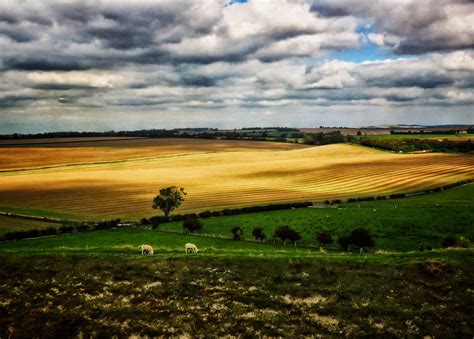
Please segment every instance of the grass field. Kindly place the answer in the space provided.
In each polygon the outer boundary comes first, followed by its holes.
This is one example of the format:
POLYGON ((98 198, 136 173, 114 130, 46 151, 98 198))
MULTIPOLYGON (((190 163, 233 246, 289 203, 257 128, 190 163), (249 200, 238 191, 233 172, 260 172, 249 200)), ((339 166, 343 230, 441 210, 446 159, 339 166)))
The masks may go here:
POLYGON ((329 336, 395 336, 469 337, 474 330, 471 318, 473 307, 472 285, 474 252, 470 250, 437 251, 418 253, 350 254, 337 253, 323 254, 313 250, 162 233, 135 229, 118 229, 71 235, 0 243, 0 336, 23 337, 43 336, 66 337, 79 334, 109 337, 113 335, 186 336, 262 335, 291 337, 316 335, 329 336), (157 254, 152 257, 141 257, 137 246, 143 243, 153 244, 157 254), (199 255, 185 255, 184 243, 188 241, 196 243, 200 249, 199 255))
POLYGON ((30 168, 42 168, 52 166, 76 164, 81 163, 114 162, 145 158, 156 158, 164 156, 201 153, 242 151, 251 150, 283 150, 300 149, 308 146, 285 143, 278 143, 222 140, 206 140, 161 138, 157 139, 145 138, 53 138, 55 139, 4 140, 10 144, 14 142, 16 146, 8 145, 3 146, 0 140, 0 171, 7 170, 30 168))
MULTIPOLYGON (((59 216, 94 219, 111 218, 138 218, 156 213, 151 207, 151 201, 160 188, 172 185, 183 187, 189 192, 179 212, 201 211, 208 209, 216 210, 231 207, 294 201, 322 201, 326 199, 336 199, 414 191, 439 186, 474 177, 474 156, 458 154, 415 154, 399 155, 351 145, 339 144, 319 147, 300 148, 291 150, 253 150, 191 154, 125 162, 68 166, 44 169, 7 172, 0 173, 0 210, 12 212, 16 211, 26 214, 31 210, 44 215, 53 214, 59 216)), ((21 157, 16 157, 16 162, 21 164, 21 157)))
MULTIPOLYGON (((205 233, 228 237, 232 236, 230 229, 238 224, 244 231, 243 238, 252 239, 252 230, 256 227, 263 227, 270 242, 275 229, 282 225, 289 225, 300 233, 302 237, 301 244, 316 246, 315 234, 320 231, 329 231, 332 235, 337 248, 337 237, 349 234, 354 228, 361 227, 367 228, 375 238, 378 249, 393 251, 412 251, 417 250, 420 244, 425 242, 435 248, 439 248, 443 238, 450 235, 461 236, 474 240, 474 183, 442 192, 427 194, 392 200, 383 200, 366 202, 341 204, 338 208, 333 207, 321 208, 309 208, 255 213, 231 216, 225 216, 208 219, 202 219, 205 233)), ((183 231, 181 222, 172 222, 160 225, 162 230, 179 232, 183 231)))

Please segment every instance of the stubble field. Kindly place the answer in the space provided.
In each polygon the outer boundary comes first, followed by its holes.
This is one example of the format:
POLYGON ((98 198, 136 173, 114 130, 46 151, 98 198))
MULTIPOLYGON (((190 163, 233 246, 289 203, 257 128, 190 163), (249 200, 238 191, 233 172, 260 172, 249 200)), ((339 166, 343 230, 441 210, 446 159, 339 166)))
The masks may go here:
MULTIPOLYGON (((188 193, 186 201, 178 211, 182 213, 233 207, 293 201, 320 201, 353 197, 410 192, 439 186, 474 177, 474 156, 458 154, 395 154, 361 147, 342 144, 319 147, 304 147, 289 144, 190 140, 168 140, 164 150, 175 153, 162 156, 124 161, 123 153, 108 154, 116 159, 100 164, 92 163, 15 171, 0 172, 0 210, 25 213, 95 219, 111 217, 136 218, 157 214, 151 207, 151 200, 161 187, 173 185, 184 187, 188 193)), ((66 154, 63 160, 59 157, 54 161, 73 162, 77 151, 76 147, 60 147, 51 149, 66 154)), ((146 147, 124 147, 119 151, 145 157, 146 147)), ((11 157, 9 165, 15 169, 24 166, 23 157, 11 157)), ((144 142, 131 140, 126 143, 144 142)))

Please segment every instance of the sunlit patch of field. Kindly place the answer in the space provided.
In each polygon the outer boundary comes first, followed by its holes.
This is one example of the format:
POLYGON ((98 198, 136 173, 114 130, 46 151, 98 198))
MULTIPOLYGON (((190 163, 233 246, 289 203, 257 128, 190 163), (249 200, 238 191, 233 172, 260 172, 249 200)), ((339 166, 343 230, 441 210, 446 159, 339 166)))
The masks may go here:
POLYGON ((204 140, 168 138, 59 138, 54 139, 8 140, 0 141, 0 171, 5 170, 46 167, 71 164, 121 161, 144 158, 153 158, 181 154, 190 154, 212 152, 221 152, 255 150, 288 150, 304 148, 308 146, 288 143, 278 143, 225 140, 204 140))
POLYGON ((416 191, 422 189, 431 188, 474 177, 474 156, 458 154, 395 154, 352 145, 339 144, 286 151, 247 151, 196 154, 145 160, 106 164, 71 166, 37 170, 0 173, 0 206, 32 208, 100 218, 109 217, 135 218, 157 214, 151 207, 151 201, 160 188, 171 185, 183 186, 189 194, 179 212, 201 211, 208 209, 215 210, 231 207, 294 201, 315 201, 416 191))

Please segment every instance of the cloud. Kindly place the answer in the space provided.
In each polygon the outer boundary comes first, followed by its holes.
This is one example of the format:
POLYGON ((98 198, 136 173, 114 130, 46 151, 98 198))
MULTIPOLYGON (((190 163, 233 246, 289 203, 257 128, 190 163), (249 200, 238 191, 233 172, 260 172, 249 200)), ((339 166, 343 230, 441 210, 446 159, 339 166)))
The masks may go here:
POLYGON ((108 117, 120 114, 124 126, 150 127, 150 121, 171 126, 174 122, 219 126, 230 124, 254 125, 270 112, 272 121, 295 125, 326 124, 325 120, 360 124, 363 118, 332 120, 329 112, 341 118, 343 113, 365 112, 367 124, 375 124, 369 119, 381 116, 380 109, 405 117, 402 110, 413 111, 430 119, 433 113, 450 106, 448 115, 469 120, 463 112, 473 104, 474 68, 474 53, 472 49, 472 3, 465 1, 398 2, 374 1, 300 1, 290 0, 234 2, 209 0, 172 2, 166 1, 133 3, 104 1, 63 2, 3 0, 0 4, 0 120, 6 126, 18 126, 18 121, 36 121, 43 119, 55 127, 64 122, 65 129, 74 129, 72 122, 94 127, 93 120, 101 121, 100 126, 107 126, 108 117), (365 47, 383 50, 391 59, 357 62, 332 59, 339 54, 366 53, 365 47), (320 118, 321 122, 311 120, 311 112, 320 118))
POLYGON ((434 51, 459 50, 474 47, 474 2, 461 0, 429 0, 425 1, 407 0, 395 2, 380 0, 361 0, 356 2, 345 0, 336 1, 326 0, 313 0, 311 10, 325 17, 355 17, 365 20, 376 31, 368 36, 369 40, 380 46, 390 46, 397 54, 421 54, 434 51))

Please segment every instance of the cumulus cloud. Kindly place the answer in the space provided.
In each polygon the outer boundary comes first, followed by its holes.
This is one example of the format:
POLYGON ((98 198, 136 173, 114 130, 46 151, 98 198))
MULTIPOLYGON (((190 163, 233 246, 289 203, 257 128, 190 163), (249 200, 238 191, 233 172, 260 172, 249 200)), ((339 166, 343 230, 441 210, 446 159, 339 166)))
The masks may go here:
MULTIPOLYGON (((3 0, 0 4, 0 116, 5 126, 18 126, 17 121, 45 119, 56 122, 90 124, 96 118, 106 127, 108 116, 120 114, 119 126, 150 127, 149 121, 161 122, 169 118, 168 125, 196 123, 201 119, 201 125, 221 126, 227 124, 256 125, 261 117, 271 117, 272 121, 297 125, 311 125, 310 112, 329 112, 337 116, 367 112, 367 125, 383 105, 387 113, 416 108, 427 116, 441 107, 452 107, 451 111, 467 120, 461 112, 473 105, 474 67, 472 2, 454 0, 412 1, 362 1, 291 0, 234 2, 209 0, 183 1, 151 1, 132 3, 91 0, 82 2, 16 1, 3 0), (357 51, 369 43, 394 53, 391 59, 360 62, 333 59, 334 53, 357 51)), ((334 121, 328 113, 326 121, 334 121)))
POLYGON ((376 0, 361 0, 356 2, 347 0, 334 1, 328 0, 313 0, 312 5, 312 10, 326 17, 355 17, 363 19, 374 28, 376 32, 369 35, 369 39, 377 45, 390 46, 399 54, 417 54, 435 51, 456 50, 474 47, 474 3, 470 1, 458 0, 429 0, 425 1, 413 0, 394 1, 376 0))

